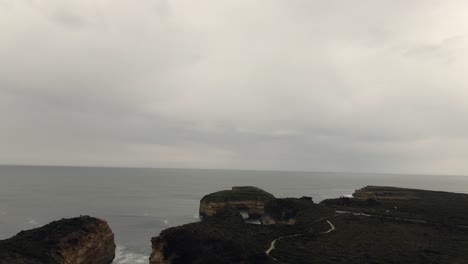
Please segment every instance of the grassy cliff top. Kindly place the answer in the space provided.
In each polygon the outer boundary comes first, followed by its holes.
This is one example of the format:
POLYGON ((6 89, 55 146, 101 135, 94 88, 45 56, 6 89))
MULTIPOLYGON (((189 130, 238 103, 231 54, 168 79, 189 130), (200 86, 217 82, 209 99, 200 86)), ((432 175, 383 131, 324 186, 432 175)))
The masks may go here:
POLYGON ((256 200, 265 201, 270 200, 275 198, 273 195, 259 188, 251 186, 241 186, 239 187, 233 187, 232 190, 224 190, 209 194, 203 197, 201 201, 204 202, 216 202, 237 201, 256 200))
POLYGON ((368 186, 358 190, 353 194, 353 198, 346 198, 328 199, 321 202, 321 204, 334 207, 338 210, 342 210, 346 211, 353 210, 359 212, 402 218, 414 219, 447 224, 462 225, 468 225, 468 217, 467 213, 468 203, 468 194, 446 192, 415 189, 383 186, 368 186))

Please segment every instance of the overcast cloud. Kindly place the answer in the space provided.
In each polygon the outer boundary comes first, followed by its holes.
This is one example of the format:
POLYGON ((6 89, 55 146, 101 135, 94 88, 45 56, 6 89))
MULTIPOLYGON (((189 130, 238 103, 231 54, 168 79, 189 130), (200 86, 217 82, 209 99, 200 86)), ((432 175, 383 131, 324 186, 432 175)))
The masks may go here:
POLYGON ((402 0, 383 1, 369 0, 341 1, 333 0, 225 0, 138 0, 0 0, 0 164, 24 164, 220 168, 247 169, 397 172, 468 175, 468 1, 402 0))

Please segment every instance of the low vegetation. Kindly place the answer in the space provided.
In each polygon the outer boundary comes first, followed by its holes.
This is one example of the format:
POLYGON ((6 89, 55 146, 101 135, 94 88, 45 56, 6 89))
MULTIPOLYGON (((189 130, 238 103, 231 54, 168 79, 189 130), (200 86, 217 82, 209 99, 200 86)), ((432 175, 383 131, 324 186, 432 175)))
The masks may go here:
POLYGON ((244 187, 235 187, 231 190, 225 190, 213 193, 207 195, 202 198, 202 202, 217 202, 234 201, 257 200, 265 201, 270 200, 275 198, 273 195, 259 188, 250 186, 246 186, 244 187))
MULTIPOLYGON (((345 197, 326 200, 316 205, 309 197, 280 199, 271 199, 265 205, 265 214, 272 218, 280 220, 295 219, 295 225, 253 225, 244 223, 236 210, 227 210, 224 214, 206 218, 201 222, 173 228, 163 231, 161 235, 168 244, 167 251, 179 256, 174 263, 311 263, 465 263, 468 258, 468 204, 468 195, 451 193, 404 189, 399 193, 397 188, 387 189, 375 189, 381 187, 372 187, 380 194, 375 196, 371 191, 357 199, 345 197), (269 248, 271 241, 281 237, 276 242, 274 250, 267 256, 264 251, 269 248), (383 194, 385 199, 380 199, 383 194)), ((231 199, 232 192, 216 192, 212 197, 219 199, 231 199)))

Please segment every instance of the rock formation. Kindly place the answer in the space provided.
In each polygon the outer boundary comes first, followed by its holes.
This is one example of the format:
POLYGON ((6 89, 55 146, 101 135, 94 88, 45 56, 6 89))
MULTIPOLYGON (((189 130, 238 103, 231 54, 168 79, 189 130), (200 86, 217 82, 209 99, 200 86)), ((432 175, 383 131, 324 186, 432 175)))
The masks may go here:
POLYGON ((204 196, 200 203, 200 214, 205 217, 199 222, 171 228, 162 231, 158 237, 151 238, 152 252, 150 258, 150 264, 171 264, 200 263, 209 264, 213 263, 240 264, 245 263, 268 264, 273 260, 264 252, 270 247, 273 240, 279 237, 305 232, 312 234, 314 221, 324 216, 330 216, 334 214, 333 210, 313 203, 312 197, 276 199, 273 195, 255 187, 234 187, 230 190, 217 192, 204 196), (251 224, 242 217, 241 211, 247 212, 251 218, 257 217, 262 219, 263 224, 251 224))
POLYGON ((171 256, 165 256, 165 250, 166 252, 168 251, 164 249, 167 248, 167 244, 162 237, 155 237, 151 239, 152 247, 152 251, 150 257, 150 264, 171 264, 171 256))
POLYGON ((353 197, 357 200, 364 200, 373 199, 378 201, 387 200, 404 200, 417 199, 418 197, 414 195, 416 190, 400 188, 392 187, 368 186, 357 190, 353 193, 353 197))
POLYGON ((252 218, 259 218, 264 212, 265 203, 275 198, 273 195, 256 187, 245 186, 243 187, 233 187, 232 190, 226 190, 217 192, 204 196, 201 201, 199 211, 201 216, 212 216, 217 214, 228 208, 233 208, 247 213, 252 218))
POLYGON ((246 224, 235 209, 229 209, 213 217, 206 217, 201 222, 193 223, 171 228, 165 230, 157 237, 152 238, 152 252, 150 258, 150 264, 175 264, 198 263, 210 264, 227 263, 255 263, 259 264, 268 263, 264 251, 268 246, 269 240, 272 240, 278 234, 272 233, 265 234, 266 239, 257 239, 258 237, 254 235, 256 231, 261 226, 257 225, 246 224))
POLYGON ((115 256, 115 250, 114 235, 106 221, 88 216, 81 216, 76 218, 58 220, 38 228, 21 232, 11 238, 0 241, 0 263, 4 264, 108 264, 112 262, 115 256))
POLYGON ((200 208, 200 213, 211 217, 203 217, 202 221, 163 230, 159 236, 152 239, 152 252, 149 264, 184 264, 188 263, 219 264, 238 264, 253 263, 260 264, 283 263, 388 263, 466 263, 468 239, 468 217, 466 213, 468 198, 468 194, 462 194, 389 187, 368 186, 355 192, 354 198, 346 197, 325 200, 316 205, 310 197, 294 198, 272 198, 268 195, 261 199, 257 198, 263 191, 251 187, 237 188, 208 195, 203 198, 200 208), (244 221, 239 213, 240 210, 249 210, 262 215, 262 225, 254 225, 244 221), (258 207, 254 202, 263 201, 258 207))
MULTIPOLYGON (((273 225, 295 225, 299 216, 303 215, 304 211, 308 209, 320 212, 310 197, 277 199, 271 194, 256 187, 234 187, 230 190, 221 191, 204 196, 200 202, 200 215, 204 216, 200 222, 185 225, 164 230, 158 237, 151 238, 152 252, 150 258, 150 264, 208 263, 270 263, 270 258, 265 255, 265 249, 269 247, 273 239, 285 233, 297 232, 301 227, 295 229, 277 228, 273 225), (252 225, 245 221, 239 212, 247 212, 250 218, 262 219, 264 225, 252 225), (260 236, 255 234, 261 232, 260 236)), ((313 215, 314 220, 319 216, 313 215)))

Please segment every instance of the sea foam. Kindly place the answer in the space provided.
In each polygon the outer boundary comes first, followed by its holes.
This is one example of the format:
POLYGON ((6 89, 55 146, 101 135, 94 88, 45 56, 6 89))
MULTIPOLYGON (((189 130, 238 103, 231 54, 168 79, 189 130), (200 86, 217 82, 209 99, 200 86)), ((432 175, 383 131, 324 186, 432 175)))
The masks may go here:
POLYGON ((139 264, 148 263, 149 256, 144 255, 139 253, 129 251, 128 249, 122 246, 118 245, 117 244, 116 250, 116 254, 115 258, 113 262, 115 264, 139 264))

